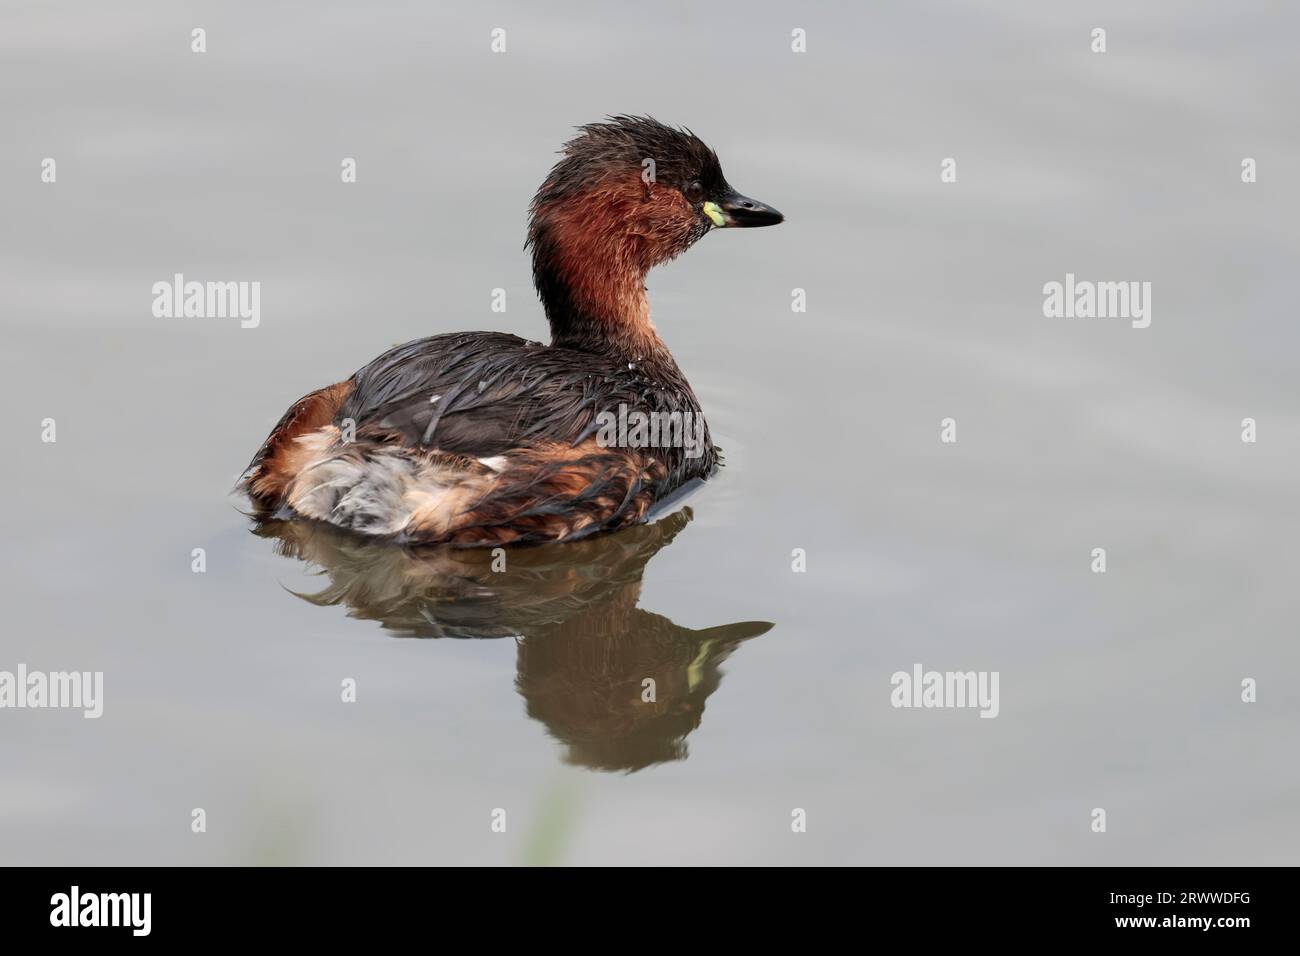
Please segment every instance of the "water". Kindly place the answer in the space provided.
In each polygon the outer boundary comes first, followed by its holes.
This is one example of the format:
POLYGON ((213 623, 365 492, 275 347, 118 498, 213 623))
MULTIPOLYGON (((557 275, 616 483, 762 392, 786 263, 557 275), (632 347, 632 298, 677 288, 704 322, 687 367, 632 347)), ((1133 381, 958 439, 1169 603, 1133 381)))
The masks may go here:
POLYGON ((636 17, 593 3, 562 16, 526 5, 222 4, 9 4, 0 15, 3 351, 6 457, 0 668, 104 670, 105 712, 2 711, 1 858, 8 863, 1293 863, 1300 848, 1294 490, 1300 445, 1291 282, 1297 248, 1294 11, 1283 5, 971 3, 941 4, 666 6, 636 17), (715 235, 649 279, 654 320, 699 394, 727 466, 660 525, 582 546, 529 553, 500 581, 475 558, 417 558, 280 526, 255 529, 229 491, 236 475, 287 404, 405 339, 468 328, 545 335, 522 248, 525 205, 571 126, 623 110, 690 125, 717 149, 733 185, 787 213, 780 228, 715 235), (1043 318, 1041 287, 1065 277, 1153 282, 1153 324, 1043 318), (262 282, 262 321, 153 318, 150 286, 173 275, 262 282), (890 674, 929 668, 1000 672, 1000 715, 890 707, 890 674), (663 674, 652 718, 628 704, 646 667, 663 674), (1110 52, 1090 54, 1088 33, 1107 27, 1110 52), (1240 183, 1241 157, 1258 159, 1259 183, 1240 183), (358 183, 339 184, 342 157, 358 159, 358 183), (188 52, 192 27, 208 29, 208 53, 188 52), (808 53, 789 53, 791 28, 808 30, 808 53), (939 183, 940 160, 957 158, 958 183, 939 183), (507 28, 508 53, 487 51, 494 26, 507 28), (1257 444, 1238 440, 1244 416, 1260 423, 1257 444), (44 156, 57 159, 57 185, 39 183, 44 156), (1092 808, 1108 810, 1108 833, 1089 832, 1092 808), (1107 574, 1090 573, 1092 548, 1107 548, 1107 574), (958 443, 939 443, 943 418, 957 419, 958 443), (1244 677, 1259 680, 1258 703, 1240 702, 1244 677), (508 312, 489 311, 493 288, 508 290, 508 312), (57 444, 38 440, 44 418, 57 420, 57 444), (806 289, 808 312, 791 313, 793 288, 806 289), (792 809, 807 811, 807 833, 791 833, 792 809), (206 810, 207 833, 191 833, 192 809, 206 810))

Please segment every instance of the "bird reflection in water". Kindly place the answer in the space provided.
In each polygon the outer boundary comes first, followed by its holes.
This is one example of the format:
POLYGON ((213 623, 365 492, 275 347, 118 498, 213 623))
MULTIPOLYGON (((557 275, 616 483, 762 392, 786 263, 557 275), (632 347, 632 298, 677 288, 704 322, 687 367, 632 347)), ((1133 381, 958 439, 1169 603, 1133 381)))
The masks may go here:
POLYGON ((395 636, 423 638, 516 638, 516 686, 530 714, 567 748, 567 762, 601 770, 629 772, 688 756, 686 737, 700 725, 706 701, 721 682, 720 664, 744 641, 769 631, 771 623, 743 622, 702 629, 688 628, 637 606, 645 565, 691 521, 692 511, 686 507, 653 523, 579 541, 505 550, 435 548, 414 550, 365 541, 314 522, 270 519, 257 524, 256 534, 277 540, 277 552, 317 566, 330 583, 320 592, 296 595, 316 605, 345 605, 351 617, 378 621, 395 636))

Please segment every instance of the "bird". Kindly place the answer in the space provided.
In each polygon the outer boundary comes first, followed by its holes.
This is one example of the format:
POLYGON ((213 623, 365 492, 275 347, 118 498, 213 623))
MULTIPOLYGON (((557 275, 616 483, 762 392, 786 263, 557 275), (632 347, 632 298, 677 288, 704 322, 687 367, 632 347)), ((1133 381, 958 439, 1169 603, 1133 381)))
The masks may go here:
POLYGON ((721 460, 695 394, 651 320, 645 280, 649 269, 676 258, 713 230, 774 225, 785 219, 779 211, 730 187, 716 153, 689 129, 669 126, 648 116, 617 115, 578 128, 530 202, 525 248, 531 255, 533 280, 550 328, 550 344, 499 332, 442 333, 394 347, 338 383, 311 392, 289 407, 254 456, 238 483, 260 515, 317 520, 358 535, 412 545, 479 547, 575 540, 646 522, 678 494, 713 475, 721 460), (701 441, 692 449, 680 441, 646 441, 645 431, 606 429, 614 414, 661 422, 672 440, 674 422, 701 422, 701 441))

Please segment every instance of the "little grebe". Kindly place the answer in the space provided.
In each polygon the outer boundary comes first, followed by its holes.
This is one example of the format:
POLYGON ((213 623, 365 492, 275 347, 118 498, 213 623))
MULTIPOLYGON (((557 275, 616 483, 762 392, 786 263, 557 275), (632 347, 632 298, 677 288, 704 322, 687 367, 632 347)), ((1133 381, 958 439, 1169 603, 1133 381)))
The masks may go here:
POLYGON ((783 221, 780 212, 736 193, 725 181, 716 154, 694 135, 646 118, 621 116, 581 128, 532 200, 527 246, 532 252, 534 281, 552 330, 550 347, 501 332, 452 333, 408 342, 381 355, 343 382, 312 392, 293 405, 272 431, 240 481, 261 511, 316 519, 358 533, 410 543, 485 546, 578 538, 644 521, 653 507, 689 481, 708 477, 718 460, 706 428, 697 448, 619 445, 597 435, 609 415, 623 413, 703 419, 694 393, 650 320, 644 280, 649 268, 678 256, 712 228, 771 225, 783 221))

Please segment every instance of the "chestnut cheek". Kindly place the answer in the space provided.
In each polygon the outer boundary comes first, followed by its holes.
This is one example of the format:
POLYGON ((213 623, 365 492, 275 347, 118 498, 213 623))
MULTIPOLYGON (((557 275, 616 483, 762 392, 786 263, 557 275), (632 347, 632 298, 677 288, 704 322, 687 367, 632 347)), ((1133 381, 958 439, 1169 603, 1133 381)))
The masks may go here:
POLYGON ((701 232, 695 211, 678 192, 657 191, 651 202, 647 203, 639 210, 635 230, 644 240, 648 266, 676 257, 691 245, 701 232))

